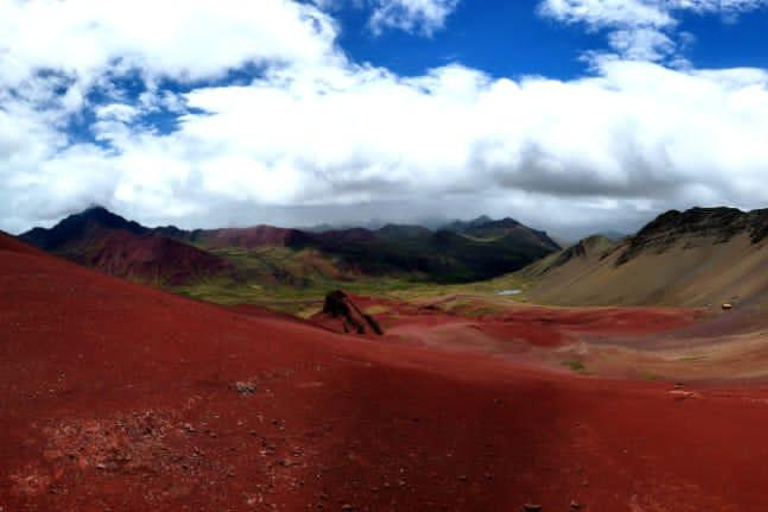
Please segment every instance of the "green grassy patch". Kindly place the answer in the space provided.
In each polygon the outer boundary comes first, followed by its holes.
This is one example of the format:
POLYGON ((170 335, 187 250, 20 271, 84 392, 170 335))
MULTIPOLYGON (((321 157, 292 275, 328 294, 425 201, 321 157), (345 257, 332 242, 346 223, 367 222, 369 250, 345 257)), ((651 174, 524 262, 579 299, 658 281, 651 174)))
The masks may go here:
MULTIPOLYGON (((452 295, 472 295, 493 297, 495 301, 502 299, 495 294, 500 290, 513 288, 525 289, 526 285, 513 276, 505 276, 491 281, 465 284, 443 284, 427 281, 425 275, 417 273, 390 274, 381 276, 361 276, 359 272, 346 266, 343 260, 311 248, 297 249, 282 247, 263 247, 254 249, 232 248, 216 249, 211 252, 228 260, 235 269, 234 276, 207 279, 169 289, 174 292, 197 299, 224 305, 253 304, 297 315, 306 318, 318 312, 327 293, 339 289, 366 296, 387 297, 410 302, 427 301, 452 295)), ((459 298, 439 305, 445 311, 468 316, 481 316, 495 313, 499 309, 480 301, 459 298)), ((387 306, 373 306, 364 312, 373 315, 389 313, 387 306)), ((525 297, 516 294, 511 300, 519 301, 525 297)))
POLYGON ((576 373, 586 373, 586 367, 583 362, 584 361, 578 360, 569 360, 562 363, 562 364, 567 367, 572 371, 576 373))
POLYGON ((366 308, 363 312, 366 314, 371 316, 385 314, 389 312, 390 308, 384 305, 376 305, 366 308))

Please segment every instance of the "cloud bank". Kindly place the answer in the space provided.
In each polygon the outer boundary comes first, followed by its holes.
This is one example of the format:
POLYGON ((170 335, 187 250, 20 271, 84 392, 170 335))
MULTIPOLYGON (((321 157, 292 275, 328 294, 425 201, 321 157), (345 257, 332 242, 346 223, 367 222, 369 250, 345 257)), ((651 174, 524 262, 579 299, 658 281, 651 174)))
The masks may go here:
MULTIPOLYGON (((317 6, 285 0, 252 1, 245 12, 221 0, 163 1, 170 23, 142 22, 158 5, 114 0, 108 10, 95 0, 0 0, 0 55, 11 63, 0 67, 0 228, 17 232, 98 203, 150 224, 175 223, 189 227, 263 222, 307 224, 329 221, 365 221, 374 216, 404 221, 415 216, 465 217, 482 213, 511 216, 559 232, 635 226, 660 209, 697 204, 727 203, 750 207, 768 203, 764 181, 768 158, 768 73, 762 69, 673 69, 657 63, 608 54, 595 59, 593 74, 574 80, 492 78, 481 71, 454 63, 415 77, 402 77, 386 69, 352 61, 335 44, 340 29, 333 17, 317 6), (244 66, 255 67, 245 79, 221 80, 244 66), (173 123, 163 131, 149 120, 159 115, 173 123), (76 137, 74 126, 87 130, 89 137, 76 137), (41 31, 49 36, 35 40, 27 35, 41 31)), ((651 8, 660 2, 571 2, 556 4, 589 23, 606 24, 603 20, 644 15, 664 28, 675 9, 651 8), (578 5, 605 7, 582 15, 578 5)), ((750 2, 724 2, 746 8, 750 2)))

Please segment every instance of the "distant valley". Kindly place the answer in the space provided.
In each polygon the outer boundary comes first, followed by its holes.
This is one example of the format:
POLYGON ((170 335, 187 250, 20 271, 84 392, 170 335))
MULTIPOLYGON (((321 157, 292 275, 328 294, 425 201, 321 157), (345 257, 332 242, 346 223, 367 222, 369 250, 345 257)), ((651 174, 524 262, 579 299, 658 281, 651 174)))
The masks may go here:
POLYGON ((376 230, 357 228, 316 232, 262 225, 248 228, 229 228, 187 231, 172 227, 149 228, 121 217, 101 207, 94 207, 66 218, 50 229, 36 228, 21 235, 20 239, 41 249, 113 275, 171 287, 193 296, 224 303, 251 302, 263 297, 265 289, 272 291, 271 295, 316 296, 330 288, 349 286, 356 289, 403 287, 419 283, 454 284, 486 280, 518 270, 560 249, 559 245, 545 233, 528 227, 510 218, 495 220, 485 217, 466 222, 456 221, 437 231, 414 225, 386 225, 376 230))

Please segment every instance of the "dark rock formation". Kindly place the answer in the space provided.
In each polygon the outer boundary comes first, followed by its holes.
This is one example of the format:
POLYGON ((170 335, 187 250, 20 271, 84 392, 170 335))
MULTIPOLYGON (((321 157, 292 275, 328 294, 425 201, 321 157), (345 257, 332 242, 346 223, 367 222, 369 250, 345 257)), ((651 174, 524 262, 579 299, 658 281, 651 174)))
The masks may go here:
POLYGON ((342 332, 347 333, 351 333, 363 335, 368 334, 383 335, 383 331, 379 325, 373 317, 362 312, 345 292, 338 290, 328 294, 325 299, 322 315, 327 319, 331 319, 340 324, 342 332))

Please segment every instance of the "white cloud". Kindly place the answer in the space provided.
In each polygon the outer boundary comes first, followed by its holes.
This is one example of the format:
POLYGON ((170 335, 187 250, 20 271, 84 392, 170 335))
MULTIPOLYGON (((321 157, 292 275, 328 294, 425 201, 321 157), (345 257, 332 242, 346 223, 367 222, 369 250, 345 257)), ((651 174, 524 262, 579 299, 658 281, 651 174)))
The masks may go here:
MULTIPOLYGON (((26 74, 29 87, 15 93, 6 77, 0 88, 0 226, 15 232, 99 202, 143 221, 212 226, 228 221, 312 223, 346 216, 355 221, 368 204, 400 220, 410 212, 464 217, 475 213, 512 214, 537 225, 591 224, 607 217, 627 224, 652 210, 701 202, 755 206, 768 201, 763 185, 768 154, 768 73, 758 69, 674 70, 657 64, 613 58, 597 58, 594 76, 570 80, 493 78, 475 69, 455 65, 439 68, 421 76, 405 78, 385 69, 349 62, 335 47, 336 23, 312 8, 285 1, 259 0, 251 12, 227 21, 213 6, 222 3, 186 2, 188 19, 220 15, 210 32, 196 36, 212 45, 225 40, 237 50, 223 57, 217 50, 199 54, 200 63, 181 50, 190 36, 186 28, 167 31, 162 45, 133 41, 129 48, 114 44, 113 28, 69 34, 73 19, 81 19, 80 10, 58 12, 61 26, 47 28, 63 35, 48 41, 74 51, 87 41, 98 45, 97 56, 61 56, 58 64, 44 55, 49 48, 41 43, 33 52, 24 36, 18 43, 0 30, 0 40, 26 74), (250 61, 264 62, 265 74, 239 85, 196 86, 186 93, 165 89, 157 76, 197 77, 221 75, 250 61), (108 92, 106 101, 86 110, 96 117, 89 125, 100 145, 69 141, 67 124, 85 113, 87 82, 108 92), (109 79, 129 58, 148 90, 132 103, 109 79), (264 5, 286 8, 274 20, 286 20, 284 35, 264 24, 255 11, 264 5), (179 127, 160 134, 141 118, 154 110, 172 118, 179 127), (308 37, 300 50, 280 38, 294 32, 308 37), (78 91, 69 101, 55 90, 78 91)), ((15 9, 42 8, 34 1, 12 4, 15 9)), ((83 0, 65 0, 54 4, 61 9, 70 1, 79 10, 83 0)), ((96 20, 90 12, 86 18, 102 27, 112 16, 96 20)), ((177 21, 175 27, 197 26, 191 21, 177 21)), ((17 19, 36 20, 29 12, 17 19)))
POLYGON ((444 28, 447 19, 454 11, 459 4, 459 0, 372 0, 373 10, 370 20, 370 24, 375 33, 379 33, 388 28, 394 28, 410 32, 417 32, 429 36, 439 30, 444 28))
POLYGON ((609 41, 612 47, 621 55, 630 60, 650 61, 655 62, 663 60, 677 51, 677 44, 667 35, 663 32, 654 28, 644 27, 638 27, 618 30, 612 32, 609 36, 609 41))
POLYGON ((563 22, 572 23, 585 23, 595 28, 622 26, 627 27, 633 26, 654 27, 658 28, 668 26, 674 23, 667 7, 667 2, 660 0, 655 1, 633 0, 543 0, 540 9, 543 14, 563 22))
POLYGON ((458 6, 461 0, 310 0, 320 8, 327 11, 335 11, 347 6, 352 6, 358 9, 365 9, 370 11, 368 25, 374 34, 380 35, 387 30, 398 30, 429 37, 438 31, 444 29, 448 18, 458 6))
POLYGON ((109 127, 115 153, 91 150, 43 156, 42 178, 35 183, 37 195, 48 198, 53 213, 86 199, 165 218, 205 213, 209 205, 248 204, 280 208, 333 205, 443 197, 464 197, 467 204, 529 204, 532 196, 556 205, 555 211, 567 212, 610 199, 624 204, 674 204, 698 200, 759 204, 768 198, 761 185, 768 160, 768 75, 759 70, 703 71, 681 72, 646 63, 604 60, 599 76, 572 81, 492 79, 479 72, 459 66, 445 67, 419 78, 404 79, 378 68, 329 68, 318 74, 279 74, 248 86, 201 88, 186 95, 186 104, 202 113, 184 115, 179 130, 165 136, 135 129, 120 131, 119 118, 109 127))
POLYGON ((287 0, 262 0, 246 2, 231 0, 212 1, 208 0, 114 0, 107 2, 96 0, 0 0, 0 55, 4 55, 0 75, 0 82, 8 86, 17 86, 34 77, 39 70, 55 70, 61 74, 91 85, 107 71, 117 75, 136 68, 152 76, 194 80, 221 76, 224 71, 250 63, 286 62, 303 65, 314 65, 330 56, 336 33, 333 20, 314 7, 287 0))
POLYGON ((638 60, 661 61, 668 58, 679 59, 680 46, 676 41, 676 30, 679 24, 678 15, 683 12, 690 12, 698 14, 719 14, 725 17, 730 17, 768 5, 768 0, 542 0, 539 9, 542 15, 569 24, 579 23, 587 25, 592 30, 609 30, 609 42, 615 52, 624 57, 638 60))

